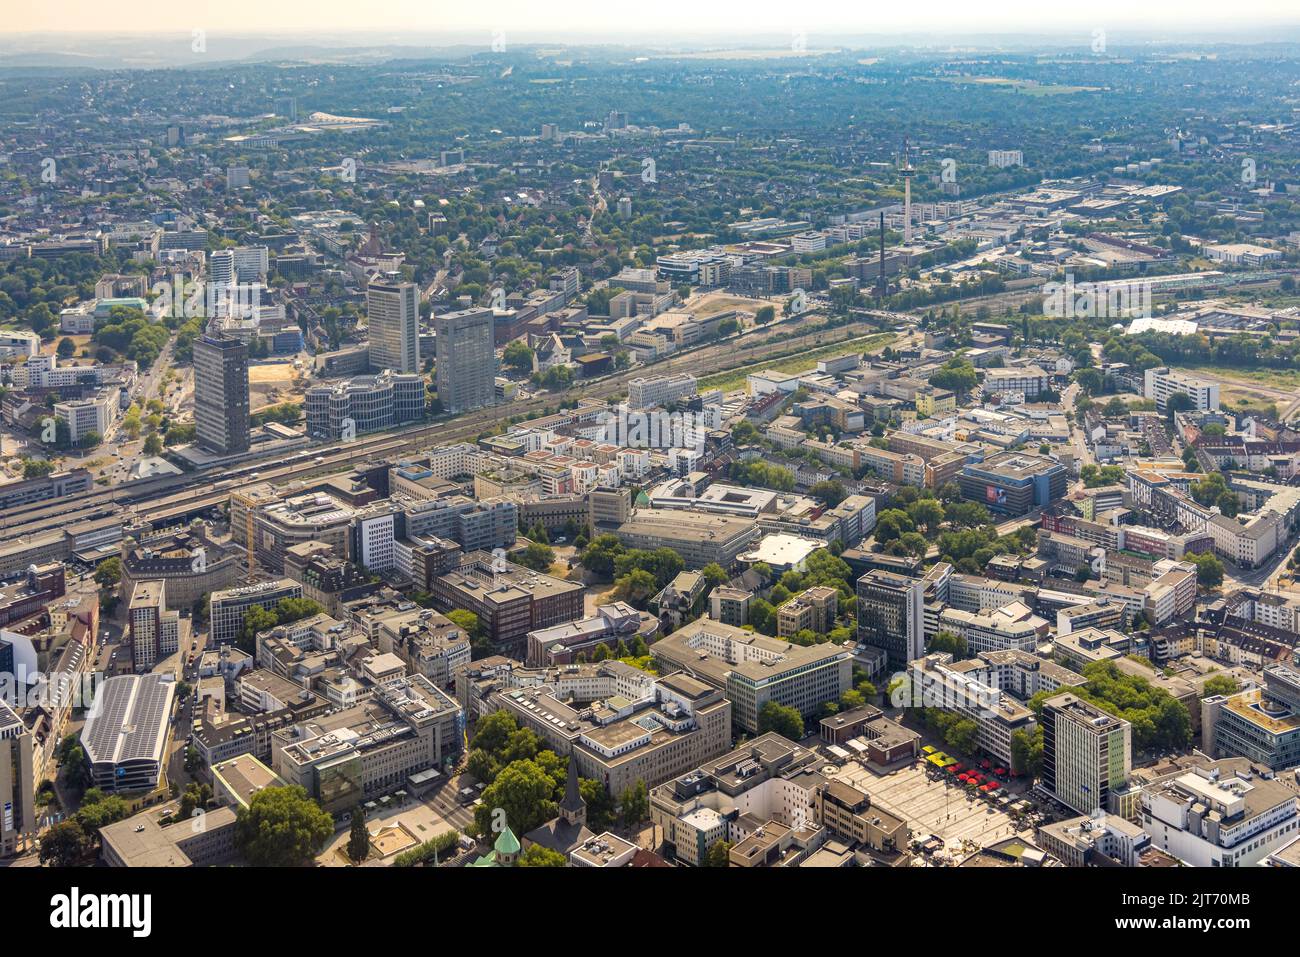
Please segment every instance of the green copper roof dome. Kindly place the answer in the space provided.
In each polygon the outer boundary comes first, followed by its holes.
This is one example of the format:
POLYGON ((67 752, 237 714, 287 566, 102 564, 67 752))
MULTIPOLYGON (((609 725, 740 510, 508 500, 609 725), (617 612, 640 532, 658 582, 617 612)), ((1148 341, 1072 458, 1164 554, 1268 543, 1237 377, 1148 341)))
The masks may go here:
POLYGON ((520 844, 517 838, 508 825, 501 833, 494 844, 494 849, 498 855, 511 855, 519 853, 520 849, 520 844))

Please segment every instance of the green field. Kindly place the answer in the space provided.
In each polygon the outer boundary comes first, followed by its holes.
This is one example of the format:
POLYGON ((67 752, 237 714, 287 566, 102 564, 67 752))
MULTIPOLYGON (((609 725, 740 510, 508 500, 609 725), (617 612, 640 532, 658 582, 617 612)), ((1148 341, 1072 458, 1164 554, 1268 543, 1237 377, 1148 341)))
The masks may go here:
POLYGON ((922 76, 918 79, 946 82, 955 84, 978 85, 999 89, 1013 90, 1025 95, 1036 96, 1064 95, 1100 91, 1098 87, 1040 83, 1036 81, 1003 77, 973 76, 957 77, 944 76, 937 77, 922 76))
POLYGON ((700 388, 720 388, 726 391, 744 386, 748 373, 768 369, 781 372, 792 373, 804 372, 815 367, 818 360, 842 354, 855 348, 864 351, 883 349, 897 338, 896 333, 878 333, 871 335, 846 339, 839 342, 784 358, 752 362, 706 377, 699 382, 700 388))
POLYGON ((1300 390, 1300 370, 1261 368, 1246 368, 1215 365, 1217 366, 1196 366, 1188 367, 1193 373, 1204 373, 1249 384, 1251 383, 1265 387, 1285 391, 1300 390))

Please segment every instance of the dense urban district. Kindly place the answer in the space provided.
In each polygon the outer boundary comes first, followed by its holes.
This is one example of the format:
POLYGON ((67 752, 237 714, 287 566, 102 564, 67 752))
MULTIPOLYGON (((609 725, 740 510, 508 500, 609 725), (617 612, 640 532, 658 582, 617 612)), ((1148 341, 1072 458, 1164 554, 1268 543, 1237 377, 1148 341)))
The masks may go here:
POLYGON ((1300 517, 1300 51, 1285 44, 1111 47, 1095 35, 1037 51, 690 51, 491 45, 424 57, 208 60, 196 35, 191 68, 0 68, 0 852, 11 866, 642 867, 1298 867, 1300 862, 1300 590, 1293 578, 1300 517))

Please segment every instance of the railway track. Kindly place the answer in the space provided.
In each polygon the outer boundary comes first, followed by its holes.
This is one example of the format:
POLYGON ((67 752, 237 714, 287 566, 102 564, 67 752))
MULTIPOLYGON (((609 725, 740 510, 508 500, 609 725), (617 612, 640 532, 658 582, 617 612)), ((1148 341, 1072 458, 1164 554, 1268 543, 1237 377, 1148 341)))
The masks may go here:
MULTIPOLYGON (((470 441, 500 425, 503 408, 495 407, 416 427, 368 436, 346 444, 336 443, 279 455, 279 462, 253 461, 218 470, 154 479, 96 490, 63 500, 33 503, 8 510, 0 517, 0 544, 65 527, 122 513, 157 522, 222 504, 240 483, 305 479, 346 469, 354 463, 414 453, 431 446, 470 441)), ((730 366, 749 366, 768 356, 789 353, 792 349, 819 347, 858 337, 872 327, 864 321, 826 329, 822 328, 786 336, 783 329, 755 330, 743 336, 670 356, 650 366, 621 372, 576 386, 561 395, 538 396, 509 405, 510 416, 539 413, 564 401, 607 398, 623 393, 631 378, 677 372, 720 372, 730 366), (753 345, 742 345, 743 339, 755 337, 753 345)))

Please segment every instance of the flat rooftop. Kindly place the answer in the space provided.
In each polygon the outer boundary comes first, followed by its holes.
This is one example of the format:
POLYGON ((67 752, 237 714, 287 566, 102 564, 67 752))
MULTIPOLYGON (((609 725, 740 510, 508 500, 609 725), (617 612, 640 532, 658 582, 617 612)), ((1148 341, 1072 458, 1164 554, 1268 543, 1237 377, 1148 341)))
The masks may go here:
POLYGON ((213 779, 222 783, 240 806, 246 807, 254 794, 267 787, 284 785, 282 779, 273 771, 251 754, 246 754, 212 766, 213 779))

